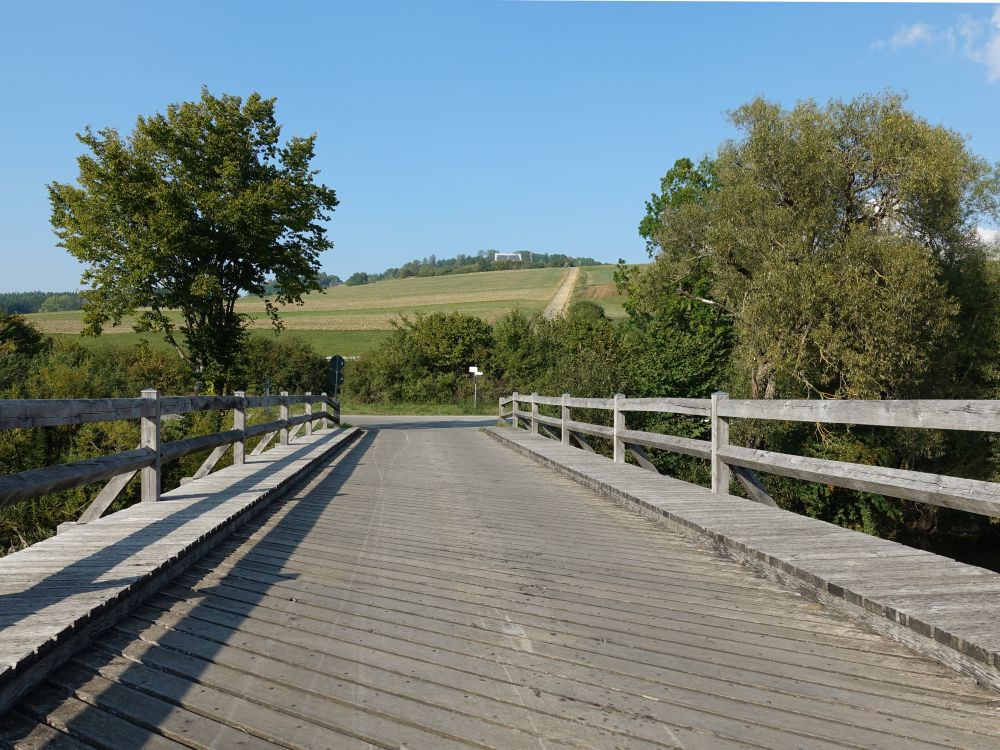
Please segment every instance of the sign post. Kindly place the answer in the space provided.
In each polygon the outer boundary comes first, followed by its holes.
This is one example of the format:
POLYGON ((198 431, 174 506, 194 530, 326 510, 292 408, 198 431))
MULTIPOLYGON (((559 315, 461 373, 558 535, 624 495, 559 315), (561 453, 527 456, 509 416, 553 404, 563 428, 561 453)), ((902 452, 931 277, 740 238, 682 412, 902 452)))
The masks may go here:
POLYGON ((478 366, 469 366, 469 372, 473 375, 474 389, 474 410, 478 410, 478 382, 476 378, 483 375, 484 373, 478 369, 478 366))

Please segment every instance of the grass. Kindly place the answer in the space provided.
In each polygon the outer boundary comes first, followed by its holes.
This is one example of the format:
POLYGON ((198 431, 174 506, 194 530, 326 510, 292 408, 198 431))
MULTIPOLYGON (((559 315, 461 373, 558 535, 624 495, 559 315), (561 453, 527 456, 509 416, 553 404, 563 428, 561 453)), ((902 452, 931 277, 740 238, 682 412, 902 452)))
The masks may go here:
MULTIPOLYGON (((543 310, 557 290, 566 272, 562 267, 473 273, 434 277, 387 280, 360 286, 342 286, 307 296, 303 305, 286 307, 282 313, 286 330, 280 336, 295 336, 309 341, 322 354, 352 356, 371 350, 387 337, 400 317, 423 313, 459 311, 493 321, 515 308, 529 315, 543 310)), ((44 332, 61 337, 72 337, 89 346, 112 345, 131 347, 144 338, 154 348, 168 348, 161 338, 155 335, 134 333, 131 328, 133 320, 126 319, 121 326, 107 330, 100 338, 77 338, 83 326, 81 311, 27 315, 28 320, 44 332)), ((613 282, 614 266, 583 267, 574 299, 592 299, 602 305, 611 318, 624 317, 625 313, 613 282)), ((261 300, 248 298, 237 303, 238 310, 257 317, 252 326, 256 335, 272 335, 261 300)))
POLYGON ((343 400, 341 407, 341 413, 348 416, 353 415, 417 415, 422 416, 431 415, 454 416, 458 415, 489 416, 497 416, 497 405, 485 399, 480 399, 477 409, 473 409, 472 400, 460 403, 446 403, 440 404, 420 402, 380 403, 359 403, 343 400))
POLYGON ((581 269, 581 279, 576 288, 573 299, 588 299, 602 305, 607 315, 612 319, 623 318, 627 315, 623 306, 625 298, 618 291, 614 282, 614 274, 615 266, 611 265, 585 267, 581 269))

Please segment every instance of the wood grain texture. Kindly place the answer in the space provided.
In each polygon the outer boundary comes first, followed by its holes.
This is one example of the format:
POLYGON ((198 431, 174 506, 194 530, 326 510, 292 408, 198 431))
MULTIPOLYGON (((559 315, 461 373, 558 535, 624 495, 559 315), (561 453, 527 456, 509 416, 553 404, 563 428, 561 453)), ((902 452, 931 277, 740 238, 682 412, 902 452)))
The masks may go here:
POLYGON ((792 455, 731 446, 719 450, 719 456, 728 463, 763 472, 832 485, 951 508, 993 517, 1000 517, 1000 484, 933 474, 792 455))
MULTIPOLYGON (((997 747, 1000 735, 995 695, 713 552, 709 547, 617 507, 605 498, 465 427, 435 427, 448 419, 387 418, 353 451, 188 569, 22 701, 10 726, 0 721, 0 738, 69 731, 86 744, 143 746, 238 747, 581 750, 588 748, 731 750, 737 748, 930 750, 997 747)), ((504 428, 526 444, 567 452, 595 470, 638 476, 695 513, 733 506, 697 487, 504 428)))
POLYGON ((126 419, 138 419, 149 410, 148 404, 141 398, 124 398, 122 399, 56 399, 0 400, 0 429, 19 429, 78 424, 126 419))
POLYGON ((745 400, 731 399, 721 407, 721 415, 728 417, 881 426, 1000 432, 1000 401, 990 400, 745 400))
POLYGON ((510 447, 608 497, 693 538, 713 545, 716 549, 760 573, 820 601, 831 608, 1000 691, 1000 602, 993 593, 1000 592, 1000 575, 939 556, 733 496, 711 494, 707 489, 657 476, 633 466, 616 464, 602 456, 568 448, 512 430, 490 428, 485 432, 510 447))
POLYGON ((153 592, 276 497, 360 435, 356 429, 316 434, 294 446, 272 450, 268 455, 220 471, 163 494, 163 502, 138 504, 86 524, 78 524, 59 535, 0 559, 0 714, 88 643, 94 634, 112 625, 131 608, 153 592))

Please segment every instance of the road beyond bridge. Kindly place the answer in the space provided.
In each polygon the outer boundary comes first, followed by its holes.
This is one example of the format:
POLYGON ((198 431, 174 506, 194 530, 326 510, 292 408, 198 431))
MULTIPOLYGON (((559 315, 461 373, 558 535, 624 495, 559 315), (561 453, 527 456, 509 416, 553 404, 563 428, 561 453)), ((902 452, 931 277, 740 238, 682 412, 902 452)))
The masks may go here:
MULTIPOLYGON (((714 548, 633 513, 492 438, 474 418, 344 418, 371 429, 283 499, 276 501, 113 625, 0 719, 0 743, 15 747, 470 748, 995 748, 1000 746, 1000 694, 716 553, 714 548)), ((652 474, 668 494, 708 491, 652 474)), ((545 439, 499 428, 525 445, 545 439)), ((595 471, 609 471, 610 460, 590 454, 595 471)))

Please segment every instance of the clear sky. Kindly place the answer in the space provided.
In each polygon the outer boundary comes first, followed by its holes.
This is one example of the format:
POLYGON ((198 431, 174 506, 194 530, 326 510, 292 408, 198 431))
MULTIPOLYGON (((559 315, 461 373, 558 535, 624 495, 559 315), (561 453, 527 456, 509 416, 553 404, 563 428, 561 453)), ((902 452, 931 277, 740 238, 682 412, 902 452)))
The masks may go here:
POLYGON ((822 101, 890 88, 907 93, 914 112, 968 135, 972 150, 994 161, 1000 160, 1000 14, 993 5, 883 5, 460 1, 452 2, 249 2, 172 0, 164 3, 50 2, 6 2, 0 28, 0 140, 5 145, 0 177, 0 291, 77 289, 81 269, 53 239, 45 183, 74 179, 81 146, 73 135, 87 125, 130 131, 137 114, 161 111, 170 102, 196 99, 203 84, 215 93, 274 95, 285 134, 319 133, 316 165, 342 201, 329 226, 336 248, 323 257, 324 270, 345 277, 356 270, 375 271, 432 253, 442 257, 485 249, 561 252, 612 261, 646 259, 636 228, 649 194, 676 158, 708 154, 733 133, 725 113, 758 94, 788 105, 809 97, 822 101))

